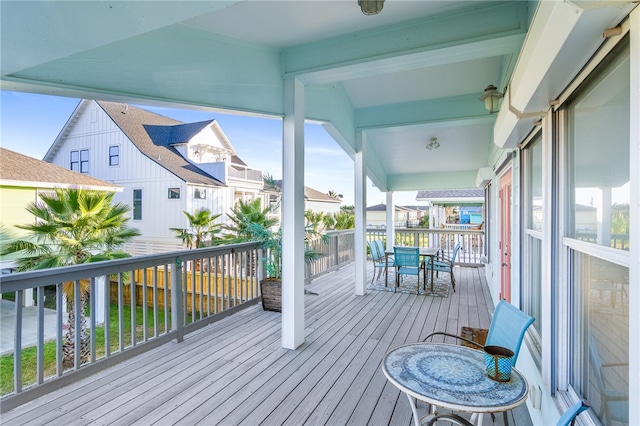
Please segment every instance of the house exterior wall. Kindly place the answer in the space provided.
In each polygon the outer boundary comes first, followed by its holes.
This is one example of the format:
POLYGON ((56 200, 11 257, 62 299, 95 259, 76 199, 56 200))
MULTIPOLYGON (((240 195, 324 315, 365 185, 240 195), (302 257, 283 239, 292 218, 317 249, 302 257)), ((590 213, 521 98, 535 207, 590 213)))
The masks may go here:
MULTIPOLYGON (((489 183, 491 187, 486 232, 492 241, 499 241, 499 211, 498 186, 500 173, 508 167, 512 170, 511 220, 513 233, 511 237, 511 302, 524 310, 527 302, 534 296, 522 284, 530 280, 539 286, 540 315, 536 320, 541 334, 529 332, 518 358, 517 368, 524 373, 532 389, 542 391, 541 405, 535 407, 528 401, 528 408, 533 424, 554 424, 560 412, 578 398, 587 398, 592 404, 590 415, 607 424, 640 424, 640 407, 631 402, 640 400, 640 358, 635 356, 640 340, 640 320, 636 314, 640 308, 640 231, 640 147, 638 143, 640 131, 640 96, 637 77, 640 65, 640 11, 637 7, 632 13, 629 26, 630 104, 629 154, 616 152, 624 143, 617 140, 599 157, 602 165, 621 158, 620 169, 625 169, 624 159, 629 158, 629 223, 628 248, 614 247, 600 237, 592 241, 579 234, 581 229, 593 230, 596 221, 601 228, 602 216, 595 217, 596 212, 578 208, 573 211, 567 200, 574 197, 575 155, 568 144, 575 139, 584 145, 594 136, 582 133, 582 139, 575 137, 575 117, 570 114, 571 103, 589 88, 588 84, 568 86, 559 97, 564 101, 540 118, 540 126, 520 141, 518 148, 497 159, 492 165, 495 174, 489 183), (541 158, 542 212, 536 211, 529 203, 523 179, 528 174, 523 154, 532 136, 538 135, 542 150, 541 158), (607 419, 606 399, 603 387, 620 391, 628 402, 628 419, 620 423, 607 419), (605 378, 605 384, 598 384, 599 369, 598 361, 605 365, 618 361, 618 366, 627 369, 605 378), (524 220, 529 207, 541 224, 541 229, 536 229, 524 220), (603 265, 611 271, 599 279, 598 269, 591 265, 603 265), (530 241, 538 241, 538 253, 533 252, 530 241), (531 267, 532 253, 538 256, 536 267, 531 267), (594 291, 600 283, 606 290, 594 291), (595 303, 607 300, 603 307, 595 303), (599 339, 594 349, 593 339, 599 339), (607 321, 597 321, 601 317, 607 321)), ((623 55, 618 52, 585 60, 594 71, 579 78, 583 81, 603 84, 621 80, 599 72, 622 62, 623 55)), ((494 302, 498 302, 500 287, 500 246, 492 243, 485 272, 494 302)), ((613 202, 610 198, 602 205, 595 204, 595 210, 606 219, 604 228, 610 227, 607 210, 613 202)), ((597 182, 597 163, 583 168, 589 171, 587 182, 597 182)), ((612 106, 624 111, 625 93, 619 94, 620 102, 612 106)), ((606 121, 606 109, 601 107, 601 120, 606 121)), ((611 171, 609 179, 613 183, 618 174, 611 171)), ((598 420, 589 420, 581 416, 589 424, 598 424, 598 420)), ((617 115, 613 127, 622 119, 617 115)), ((595 101, 607 103, 600 98, 595 101)))
MULTIPOLYGON (((232 189, 189 185, 140 152, 136 147, 95 102, 90 102, 86 110, 82 112, 62 142, 61 148, 56 153, 51 163, 70 169, 70 151, 89 149, 89 175, 101 179, 112 182, 123 187, 123 192, 115 194, 114 201, 124 203, 132 207, 134 190, 142 190, 142 216, 140 220, 132 219, 129 224, 140 231, 141 236, 136 239, 158 243, 175 244, 177 240, 174 232, 169 228, 184 228, 189 225, 183 211, 193 212, 200 208, 208 208, 215 214, 227 213, 233 199, 232 189), (109 166, 109 146, 119 146, 119 165, 109 166), (180 199, 170 199, 168 195, 170 187, 179 189, 180 199), (206 190, 206 199, 194 198, 196 190, 206 190)), ((129 214, 133 219, 133 210, 129 214)))
POLYGON ((33 216, 26 211, 26 206, 30 203, 36 201, 37 197, 37 188, 32 188, 22 187, 2 186, 0 189, 0 224, 4 226, 12 234, 18 236, 27 233, 19 228, 15 228, 15 225, 20 225, 34 222, 33 216))
POLYGON ((319 213, 319 212, 331 214, 340 212, 340 203, 331 203, 319 201, 311 201, 307 200, 305 203, 305 210, 310 210, 315 213, 319 213))

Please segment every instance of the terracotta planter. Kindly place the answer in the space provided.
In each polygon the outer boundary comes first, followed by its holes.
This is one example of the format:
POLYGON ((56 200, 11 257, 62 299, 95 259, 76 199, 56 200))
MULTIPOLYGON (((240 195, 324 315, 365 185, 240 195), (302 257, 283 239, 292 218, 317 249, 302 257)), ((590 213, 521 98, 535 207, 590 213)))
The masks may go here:
POLYGON ((282 284, 280 280, 267 278, 260 282, 262 303, 264 310, 279 312, 281 312, 281 299, 282 291, 281 284, 282 284))

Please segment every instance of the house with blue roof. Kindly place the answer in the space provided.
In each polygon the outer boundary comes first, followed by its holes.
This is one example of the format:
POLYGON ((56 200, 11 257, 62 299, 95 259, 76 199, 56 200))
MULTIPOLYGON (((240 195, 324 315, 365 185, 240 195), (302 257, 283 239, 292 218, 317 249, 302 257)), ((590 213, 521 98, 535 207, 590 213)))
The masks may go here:
POLYGON ((77 107, 44 157, 47 162, 122 186, 123 192, 116 194, 117 200, 132 205, 132 225, 139 229, 142 235, 128 249, 133 254, 146 254, 182 248, 180 242, 169 228, 184 228, 189 225, 183 211, 191 212, 205 208, 222 215, 218 220, 224 223, 227 215, 239 199, 250 200, 263 196, 262 171, 250 168, 242 161, 216 120, 211 120, 193 123, 185 123, 123 103, 88 100, 82 100, 77 107))

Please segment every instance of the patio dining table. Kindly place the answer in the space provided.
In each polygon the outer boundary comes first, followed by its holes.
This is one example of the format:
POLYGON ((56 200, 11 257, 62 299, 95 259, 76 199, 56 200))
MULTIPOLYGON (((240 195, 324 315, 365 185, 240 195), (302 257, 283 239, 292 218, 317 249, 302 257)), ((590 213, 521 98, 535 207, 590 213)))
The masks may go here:
POLYGON ((383 359, 381 366, 384 374, 391 383, 407 395, 412 411, 415 425, 419 426, 424 423, 431 424, 441 417, 459 419, 464 419, 456 414, 438 414, 436 407, 454 411, 472 413, 470 421, 482 426, 483 414, 509 411, 525 403, 529 390, 528 383, 520 372, 513 367, 510 380, 506 382, 499 382, 492 379, 487 375, 483 351, 469 348, 464 346, 440 343, 423 342, 403 345, 390 350, 383 359), (431 404, 431 409, 421 418, 417 415, 416 399, 431 404))
MULTIPOLYGON (((421 257, 426 258, 425 262, 431 262, 432 266, 434 260, 438 253, 439 249, 431 247, 419 247, 419 253, 421 257)), ((388 286, 388 257, 394 254, 394 250, 385 250, 385 287, 388 286)), ((431 267, 431 273, 430 280, 431 290, 433 293, 434 287, 434 271, 431 267)))

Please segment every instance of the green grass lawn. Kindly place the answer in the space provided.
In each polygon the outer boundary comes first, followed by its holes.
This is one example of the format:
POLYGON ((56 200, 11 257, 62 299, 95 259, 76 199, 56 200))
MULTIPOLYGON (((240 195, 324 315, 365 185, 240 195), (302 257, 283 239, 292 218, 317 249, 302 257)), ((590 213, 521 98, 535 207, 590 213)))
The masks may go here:
MULTIPOLYGON (((32 384, 36 383, 37 361, 36 347, 22 349, 22 386, 26 387, 32 384)), ((13 392, 14 388, 13 376, 14 362, 14 354, 0 357, 0 396, 13 392)), ((56 375, 56 342, 52 341, 44 344, 44 372, 45 378, 56 375)), ((117 304, 111 304, 110 313, 110 346, 112 353, 119 349, 119 327, 118 308, 117 304)), ((124 347, 131 346, 131 306, 124 306, 124 347)), ((104 327, 96 327, 96 358, 102 357, 105 352, 105 338, 104 327)), ((139 306, 136 310, 136 340, 140 342, 143 338, 143 309, 139 306)), ((149 325, 147 329, 148 336, 152 336, 154 331, 153 318, 153 309, 148 309, 147 312, 149 325)), ((164 310, 158 310, 158 333, 165 333, 164 320, 164 310)))

